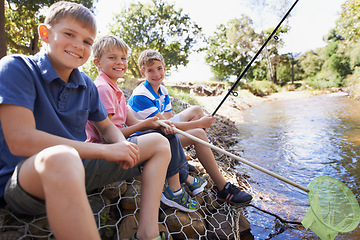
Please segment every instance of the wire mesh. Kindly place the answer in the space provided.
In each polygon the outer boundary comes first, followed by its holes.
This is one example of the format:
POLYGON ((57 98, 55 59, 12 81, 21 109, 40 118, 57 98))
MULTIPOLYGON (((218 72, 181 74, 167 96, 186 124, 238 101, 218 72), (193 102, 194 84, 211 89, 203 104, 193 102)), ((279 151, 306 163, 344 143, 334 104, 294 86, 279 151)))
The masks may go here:
MULTIPOLYGON (((211 190, 213 186, 212 180, 210 180, 205 191, 194 198, 201 204, 198 210, 193 213, 186 213, 176 209, 168 207, 162 204, 159 207, 159 225, 170 234, 172 239, 240 239, 240 234, 243 230, 245 226, 241 226, 243 215, 241 209, 232 206, 225 202, 219 201, 216 196, 211 190)), ((102 239, 127 239, 135 232, 138 222, 141 182, 141 178, 134 178, 106 186, 92 193, 88 193, 88 199, 91 205, 98 228, 100 234, 102 239)), ((0 239, 55 239, 45 215, 41 216, 28 216, 15 214, 8 209, 2 209, 0 213, 0 239)), ((196 174, 204 176, 204 170, 196 174)))

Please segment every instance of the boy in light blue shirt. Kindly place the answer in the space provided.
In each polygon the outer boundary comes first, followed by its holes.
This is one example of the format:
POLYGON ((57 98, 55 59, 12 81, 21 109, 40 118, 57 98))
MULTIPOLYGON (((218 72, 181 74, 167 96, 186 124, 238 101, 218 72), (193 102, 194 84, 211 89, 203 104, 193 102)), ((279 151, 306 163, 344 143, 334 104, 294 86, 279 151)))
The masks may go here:
MULTIPOLYGON (((170 97, 167 90, 162 84, 165 77, 166 68, 163 56, 158 52, 154 50, 145 50, 140 54, 138 62, 142 76, 146 78, 145 82, 135 88, 129 100, 129 105, 137 118, 140 119, 156 116, 160 119, 167 119, 172 121, 176 127, 204 141, 209 141, 205 130, 211 126, 215 119, 213 116, 205 115, 200 106, 194 106, 187 109, 174 116, 171 105, 170 97)), ((214 190, 219 198, 232 204, 240 205, 248 203, 252 200, 252 196, 242 191, 236 186, 226 181, 220 172, 210 148, 185 136, 178 135, 183 147, 194 144, 197 157, 216 184, 214 190)))

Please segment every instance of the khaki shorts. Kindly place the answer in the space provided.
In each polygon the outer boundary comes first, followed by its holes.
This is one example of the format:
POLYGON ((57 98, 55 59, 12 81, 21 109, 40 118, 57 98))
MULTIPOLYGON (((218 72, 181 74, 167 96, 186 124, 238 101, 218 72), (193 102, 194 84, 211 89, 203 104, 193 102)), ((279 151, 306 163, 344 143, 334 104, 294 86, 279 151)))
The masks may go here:
MULTIPOLYGON (((124 170, 119 165, 114 162, 108 162, 102 159, 83 159, 83 162, 85 170, 85 183, 87 191, 93 190, 115 182, 124 180, 141 174, 141 169, 142 165, 137 165, 130 169, 124 170)), ((46 213, 45 201, 32 196, 22 189, 18 182, 18 173, 24 161, 21 161, 16 167, 12 176, 8 181, 5 188, 4 198, 8 206, 14 211, 21 214, 37 215, 46 213)), ((137 137, 129 137, 127 140, 136 144, 137 142, 137 137)))

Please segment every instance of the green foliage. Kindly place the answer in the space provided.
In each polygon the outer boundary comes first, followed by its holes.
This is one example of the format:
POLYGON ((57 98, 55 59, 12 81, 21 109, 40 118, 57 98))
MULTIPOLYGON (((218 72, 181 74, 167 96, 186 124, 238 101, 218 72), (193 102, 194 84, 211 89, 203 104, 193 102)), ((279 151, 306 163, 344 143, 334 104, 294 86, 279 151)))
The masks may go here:
POLYGON ((168 4, 161 0, 152 0, 151 4, 133 3, 128 7, 123 9, 120 14, 116 15, 110 29, 111 33, 120 37, 132 48, 132 53, 128 60, 129 64, 128 72, 127 76, 136 77, 141 77, 140 70, 137 61, 138 56, 143 50, 148 49, 158 50, 164 57, 167 69, 176 68, 180 65, 186 66, 188 62, 188 58, 191 51, 196 51, 195 45, 198 40, 202 40, 201 29, 196 23, 192 21, 188 15, 183 13, 182 9, 176 10, 173 4, 168 4))
POLYGON ((337 74, 336 74, 329 72, 322 71, 316 75, 305 80, 305 84, 313 89, 324 89, 329 88, 342 86, 342 78, 337 74))
POLYGON ((268 95, 272 93, 279 92, 279 91, 281 88, 277 85, 270 81, 253 81, 245 85, 243 88, 248 90, 255 95, 259 96, 263 96, 268 95))
MULTIPOLYGON (((226 25, 222 24, 218 26, 216 32, 208 39, 209 45, 207 49, 205 59, 215 76, 215 80, 224 81, 229 80, 231 76, 238 75, 243 71, 265 40, 271 33, 274 29, 268 29, 260 33, 256 33, 251 19, 247 15, 242 15, 240 18, 231 20, 226 23, 226 25)), ((280 36, 288 31, 288 27, 284 26, 279 28, 277 33, 278 39, 269 41, 266 47, 261 53, 248 70, 244 78, 251 81, 261 79, 261 80, 265 79, 262 70, 269 71, 270 68, 273 73, 276 66, 276 59, 278 56, 278 49, 282 46, 283 42, 280 36), (260 70, 254 70, 259 67, 263 68, 260 70)), ((269 74, 270 78, 272 78, 274 74, 269 74)))
POLYGON ((299 57, 300 67, 303 69, 304 73, 302 76, 303 79, 310 77, 314 77, 318 72, 320 72, 324 63, 324 60, 317 52, 313 51, 309 51, 299 57))
MULTIPOLYGON (((228 80, 233 75, 238 75, 250 60, 252 55, 249 55, 255 51, 255 44, 254 46, 255 41, 258 37, 254 30, 252 21, 248 16, 243 15, 238 19, 232 19, 225 25, 222 24, 217 27, 217 31, 208 40, 209 46, 206 52, 205 61, 207 62, 215 76, 215 80, 224 81, 228 80)), ((245 78, 252 73, 249 72, 245 77, 245 78)))
POLYGON ((339 42, 331 42, 326 46, 325 51, 325 56, 329 58, 330 57, 337 52, 338 48, 339 42))
POLYGON ((344 40, 349 43, 353 42, 357 42, 359 40, 360 36, 360 1, 356 0, 348 0, 342 4, 342 8, 340 16, 338 20, 337 21, 337 25, 336 29, 339 34, 346 39, 344 40))
POLYGON ((267 77, 266 66, 262 65, 261 67, 260 65, 258 66, 257 67, 253 69, 252 74, 253 77, 252 78, 253 80, 258 81, 267 80, 267 77))
POLYGON ((346 45, 346 54, 350 59, 350 67, 353 69, 360 66, 360 41, 356 41, 358 42, 352 44, 346 45))
POLYGON ((351 74, 350 61, 348 57, 342 55, 336 54, 334 54, 329 58, 328 63, 329 68, 332 72, 337 74, 343 79, 349 74, 351 74))
POLYGON ((292 74, 291 67, 289 62, 285 63, 283 63, 278 66, 277 70, 277 74, 278 82, 281 83, 286 82, 290 82, 292 79, 292 74))
MULTIPOLYGON (((44 11, 42 11, 56 1, 40 0, 29 1, 25 0, 5 0, 5 32, 0 32, 0 37, 5 37, 7 44, 7 54, 17 53, 28 54, 34 54, 38 52, 41 46, 41 42, 38 35, 37 29, 38 25, 44 21, 44 11)), ((96 0, 78 0, 72 2, 77 2, 83 4, 85 7, 92 8, 93 4, 96 0)))
MULTIPOLYGON (((221 25, 216 29, 220 30, 213 35, 215 36, 208 38, 209 46, 205 57, 205 61, 207 62, 215 76, 214 80, 223 81, 228 79, 232 75, 236 75, 241 67, 240 63, 241 61, 240 57, 237 57, 237 54, 231 50, 231 46, 228 44, 226 34, 226 29, 225 25, 221 25)), ((244 57, 242 60, 244 61, 244 57)))
POLYGON ((93 61, 93 56, 91 55, 89 59, 81 68, 81 70, 85 73, 94 81, 98 75, 98 70, 93 61))
POLYGON ((360 76, 360 67, 355 67, 352 75, 347 75, 349 76, 345 79, 345 83, 349 86, 350 86, 352 90, 350 94, 351 94, 352 97, 358 100, 360 100, 360 80, 359 82, 360 76))
POLYGON ((37 26, 44 20, 44 16, 40 15, 38 11, 31 10, 34 8, 28 9, 14 5, 10 9, 10 5, 6 5, 5 10, 5 31, 7 42, 7 54, 17 53, 24 54, 33 54, 39 51, 41 44, 37 31, 37 26))
MULTIPOLYGON (((180 90, 176 88, 166 87, 168 91, 170 96, 176 96, 176 98, 180 99, 185 102, 192 105, 198 105, 198 103, 196 99, 189 94, 190 92, 191 91, 181 90, 180 90)), ((174 112, 178 112, 175 108, 174 111, 174 112)))

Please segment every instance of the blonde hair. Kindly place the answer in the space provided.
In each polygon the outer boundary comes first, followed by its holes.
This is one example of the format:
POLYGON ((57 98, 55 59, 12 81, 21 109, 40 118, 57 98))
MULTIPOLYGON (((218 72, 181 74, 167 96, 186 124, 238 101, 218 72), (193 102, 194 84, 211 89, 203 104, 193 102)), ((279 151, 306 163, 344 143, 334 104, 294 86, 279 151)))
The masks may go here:
POLYGON ((63 19, 68 17, 72 18, 81 22, 87 26, 96 33, 97 31, 96 19, 89 9, 80 4, 72 2, 63 1, 59 1, 51 5, 48 11, 44 22, 46 25, 53 26, 59 22, 63 19))
POLYGON ((131 52, 131 49, 123 40, 116 36, 112 35, 107 35, 102 37, 95 42, 93 46, 93 52, 94 58, 100 59, 102 55, 106 52, 110 51, 114 48, 118 48, 122 50, 125 54, 125 55, 129 56, 131 52))
POLYGON ((164 59, 162 55, 157 51, 155 50, 150 49, 142 52, 141 53, 138 59, 138 63, 141 70, 144 70, 145 66, 154 62, 155 61, 160 61, 165 65, 164 59))

